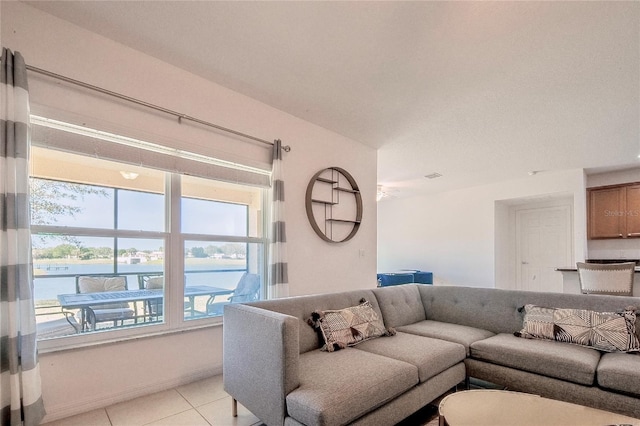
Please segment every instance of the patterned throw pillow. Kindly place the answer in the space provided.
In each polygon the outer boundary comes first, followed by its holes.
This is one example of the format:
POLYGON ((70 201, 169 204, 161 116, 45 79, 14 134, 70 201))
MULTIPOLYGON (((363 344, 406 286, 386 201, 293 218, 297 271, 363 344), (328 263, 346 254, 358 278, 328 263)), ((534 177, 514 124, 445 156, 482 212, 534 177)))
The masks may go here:
POLYGON ((318 333, 324 344, 321 349, 330 352, 355 345, 369 339, 386 335, 394 335, 396 331, 392 329, 386 330, 382 321, 373 308, 370 302, 362 299, 360 305, 354 306, 339 310, 334 310, 314 311, 311 316, 307 321, 318 333))
POLYGON ((636 318, 635 308, 630 307, 620 312, 597 312, 588 310, 549 308, 529 304, 524 306, 525 315, 522 330, 513 334, 519 337, 538 339, 546 339, 575 344, 607 352, 640 352, 640 343, 636 334, 635 324, 636 318))

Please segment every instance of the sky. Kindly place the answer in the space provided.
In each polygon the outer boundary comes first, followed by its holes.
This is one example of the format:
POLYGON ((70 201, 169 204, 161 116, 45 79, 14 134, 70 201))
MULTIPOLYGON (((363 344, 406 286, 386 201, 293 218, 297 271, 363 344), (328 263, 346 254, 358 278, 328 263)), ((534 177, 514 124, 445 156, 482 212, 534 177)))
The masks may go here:
MULTIPOLYGON (((247 236, 247 207, 243 205, 188 198, 182 198, 182 232, 186 233, 216 235, 247 236)), ((164 228, 164 195, 125 190, 118 190, 118 229, 162 232, 164 228)), ((48 221, 51 225, 87 228, 114 229, 114 190, 106 187, 107 195, 99 194, 88 194, 75 200, 65 200, 66 205, 80 207, 81 211, 73 217, 66 215, 55 215, 56 221, 48 221)), ((121 239, 118 248, 129 248, 134 247, 140 250, 158 250, 163 243, 162 239, 121 239)), ((81 237, 82 245, 86 247, 112 247, 113 243, 111 238, 81 237)), ((53 247, 63 242, 57 239, 49 238, 42 242, 33 243, 41 247, 53 247)))

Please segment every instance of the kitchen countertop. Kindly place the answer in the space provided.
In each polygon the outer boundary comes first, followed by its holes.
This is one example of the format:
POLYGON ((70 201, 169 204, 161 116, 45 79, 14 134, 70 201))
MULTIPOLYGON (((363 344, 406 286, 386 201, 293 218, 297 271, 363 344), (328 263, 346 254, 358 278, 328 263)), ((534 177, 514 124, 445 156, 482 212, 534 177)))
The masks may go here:
MULTIPOLYGON (((635 274, 640 272, 640 259, 588 259, 584 262, 588 263, 605 264, 617 263, 621 263, 636 262, 635 274)), ((570 267, 560 267, 556 268, 556 271, 567 272, 573 272, 577 271, 577 266, 572 266, 570 267)))
MULTIPOLYGON (((577 268, 575 267, 559 267, 555 269, 556 271, 565 272, 577 272, 577 268)), ((640 267, 636 267, 635 269, 635 273, 640 273, 640 267)))

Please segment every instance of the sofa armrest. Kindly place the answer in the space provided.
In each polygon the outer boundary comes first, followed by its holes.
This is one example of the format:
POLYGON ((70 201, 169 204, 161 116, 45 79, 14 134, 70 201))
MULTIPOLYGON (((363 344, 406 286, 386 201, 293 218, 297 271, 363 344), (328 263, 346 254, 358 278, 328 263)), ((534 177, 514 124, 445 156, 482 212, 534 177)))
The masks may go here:
POLYGON ((225 391, 238 401, 268 426, 283 425, 286 414, 286 395, 299 386, 298 366, 299 362, 299 320, 291 316, 243 304, 229 304, 224 307, 223 350, 223 378, 225 391))

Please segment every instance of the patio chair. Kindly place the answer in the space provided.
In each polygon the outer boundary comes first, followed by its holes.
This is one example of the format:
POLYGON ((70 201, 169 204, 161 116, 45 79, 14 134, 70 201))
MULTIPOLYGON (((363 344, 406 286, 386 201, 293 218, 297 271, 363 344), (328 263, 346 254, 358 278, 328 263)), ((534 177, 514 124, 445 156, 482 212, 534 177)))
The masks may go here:
MULTIPOLYGON (((129 302, 114 302, 114 303, 94 305, 86 307, 81 314, 82 324, 82 330, 88 328, 94 330, 96 329, 96 324, 103 322, 113 322, 113 326, 116 327, 119 320, 124 326, 124 320, 137 318, 136 311, 130 307, 129 302)), ((111 291, 128 291, 126 276, 100 275, 92 275, 90 276, 76 276, 76 293, 95 293, 111 291)))
POLYGON ((597 294, 627 296, 632 296, 635 267, 635 262, 604 264, 577 262, 578 275, 582 294, 597 294))
POLYGON ((256 274, 244 273, 233 292, 227 301, 219 302, 214 302, 215 296, 210 297, 207 303, 207 315, 222 315, 224 306, 230 303, 239 303, 259 300, 260 290, 260 276, 256 274))
MULTIPOLYGON (((160 272, 158 273, 139 274, 138 279, 139 289, 160 290, 164 289, 164 273, 160 272)), ((153 320, 158 320, 159 316, 163 315, 163 307, 164 293, 162 298, 146 301, 144 305, 145 313, 144 312, 145 319, 149 318, 153 320)), ((184 310, 188 312, 191 308, 191 303, 188 301, 184 301, 184 310)))
MULTIPOLYGON (((161 271, 160 273, 139 274, 138 279, 139 289, 156 290, 164 290, 164 275, 161 271)), ((144 301, 144 317, 153 320, 158 320, 159 316, 163 315, 163 298, 144 301)))
POLYGON ((36 323, 36 331, 38 339, 44 339, 72 335, 81 331, 81 326, 77 321, 73 312, 63 311, 62 314, 66 317, 53 320, 36 323))

